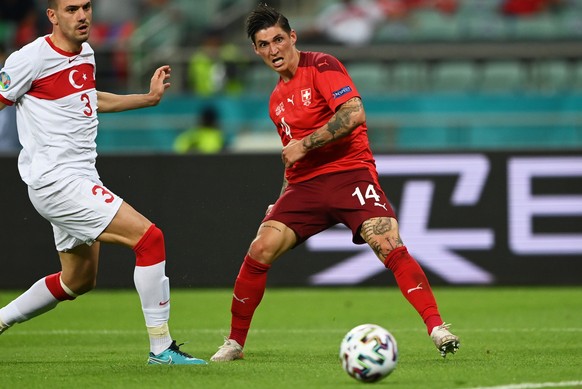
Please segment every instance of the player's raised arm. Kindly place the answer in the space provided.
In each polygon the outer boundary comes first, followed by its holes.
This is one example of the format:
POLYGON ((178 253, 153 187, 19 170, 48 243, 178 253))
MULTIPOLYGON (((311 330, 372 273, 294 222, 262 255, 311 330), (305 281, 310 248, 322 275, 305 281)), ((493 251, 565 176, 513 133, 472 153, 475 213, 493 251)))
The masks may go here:
POLYGON ((98 105, 98 110, 100 113, 117 112, 149 107, 159 104, 164 94, 166 89, 170 87, 169 79, 171 70, 170 66, 165 65, 157 68, 151 79, 150 86, 150 91, 146 94, 140 94, 120 95, 107 92, 97 91, 98 105))

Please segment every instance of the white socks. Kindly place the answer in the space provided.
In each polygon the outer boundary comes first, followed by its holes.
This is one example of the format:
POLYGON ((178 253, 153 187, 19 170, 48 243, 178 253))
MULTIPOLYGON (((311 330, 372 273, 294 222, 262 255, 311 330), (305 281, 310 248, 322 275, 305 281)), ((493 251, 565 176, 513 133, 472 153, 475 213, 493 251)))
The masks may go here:
MULTIPOLYGON (((168 348, 172 342, 167 323, 170 315, 170 297, 169 280, 165 275, 165 261, 154 265, 142 267, 136 266, 134 272, 134 282, 141 301, 144 317, 150 340, 150 350, 156 355, 168 348)), ((0 332, 16 323, 21 323, 48 311, 56 307, 60 301, 51 293, 46 284, 45 277, 39 280, 26 291, 0 310, 0 332)), ((72 297, 77 297, 61 280, 60 284, 65 292, 72 297)))
POLYGON ((172 342, 167 323, 170 315, 170 296, 169 279, 165 275, 165 261, 149 266, 136 266, 134 270, 134 282, 141 301, 144 316, 149 335, 151 352, 157 355, 169 347, 172 342))
POLYGON ((26 321, 50 310, 57 306, 60 301, 55 298, 46 285, 45 278, 41 278, 26 291, 0 310, 0 320, 9 326, 26 321))

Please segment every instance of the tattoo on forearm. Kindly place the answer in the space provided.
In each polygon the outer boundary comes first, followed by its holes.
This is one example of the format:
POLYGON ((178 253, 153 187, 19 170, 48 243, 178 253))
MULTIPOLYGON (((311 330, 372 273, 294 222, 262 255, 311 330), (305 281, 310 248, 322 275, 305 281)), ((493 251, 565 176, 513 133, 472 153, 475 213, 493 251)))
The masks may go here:
POLYGON ((323 146, 325 144, 325 140, 321 138, 321 136, 315 132, 308 137, 308 142, 304 143, 306 149, 310 150, 316 148, 323 146))
POLYGON ((303 142, 305 149, 309 150, 320 147, 328 143, 345 136, 352 132, 356 127, 351 119, 353 113, 363 110, 363 105, 361 99, 357 98, 353 98, 343 104, 341 108, 335 113, 327 124, 326 131, 331 134, 331 138, 320 135, 317 131, 313 133, 303 142))
POLYGON ((329 122, 328 125, 327 131, 332 135, 332 139, 340 138, 350 133, 354 128, 353 124, 351 121, 351 117, 354 112, 362 111, 363 107, 361 100, 358 98, 354 98, 345 103, 340 109, 332 118, 329 122))

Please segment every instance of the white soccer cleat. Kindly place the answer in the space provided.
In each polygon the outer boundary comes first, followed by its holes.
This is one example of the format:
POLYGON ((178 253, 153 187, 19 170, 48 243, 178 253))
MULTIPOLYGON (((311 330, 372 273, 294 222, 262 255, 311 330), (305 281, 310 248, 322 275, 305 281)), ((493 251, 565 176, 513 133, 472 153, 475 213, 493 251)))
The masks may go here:
POLYGON ((10 326, 4 323, 0 320, 0 334, 1 334, 6 330, 9 328, 10 328, 10 326))
POLYGON ((219 347, 218 351, 210 358, 211 361, 216 362, 223 362, 232 361, 243 358, 243 347, 236 341, 232 339, 226 339, 223 345, 219 347))
POLYGON ((439 350, 442 357, 445 358, 447 353, 451 353, 454 354, 458 349, 460 345, 460 341, 458 337, 452 334, 449 330, 450 324, 443 323, 442 325, 433 328, 430 335, 437 349, 439 350))

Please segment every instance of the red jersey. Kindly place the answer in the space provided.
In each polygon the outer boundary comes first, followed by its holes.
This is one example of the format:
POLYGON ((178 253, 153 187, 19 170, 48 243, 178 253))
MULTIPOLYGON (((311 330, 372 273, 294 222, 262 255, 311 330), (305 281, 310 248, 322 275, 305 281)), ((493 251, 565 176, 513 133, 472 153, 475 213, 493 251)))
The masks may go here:
MULTIPOLYGON (((270 97, 269 110, 271 119, 277 127, 283 145, 287 145, 291 139, 303 139, 328 122, 339 106, 354 97, 360 96, 345 68, 340 61, 330 55, 316 52, 301 52, 297 71, 291 80, 284 82, 281 78, 270 97)), ((323 174, 344 171, 367 168, 376 176, 375 164, 367 135, 367 127, 364 123, 347 136, 319 148, 309 151, 305 157, 298 161, 290 168, 286 169, 286 178, 289 183, 301 182, 323 174)))

